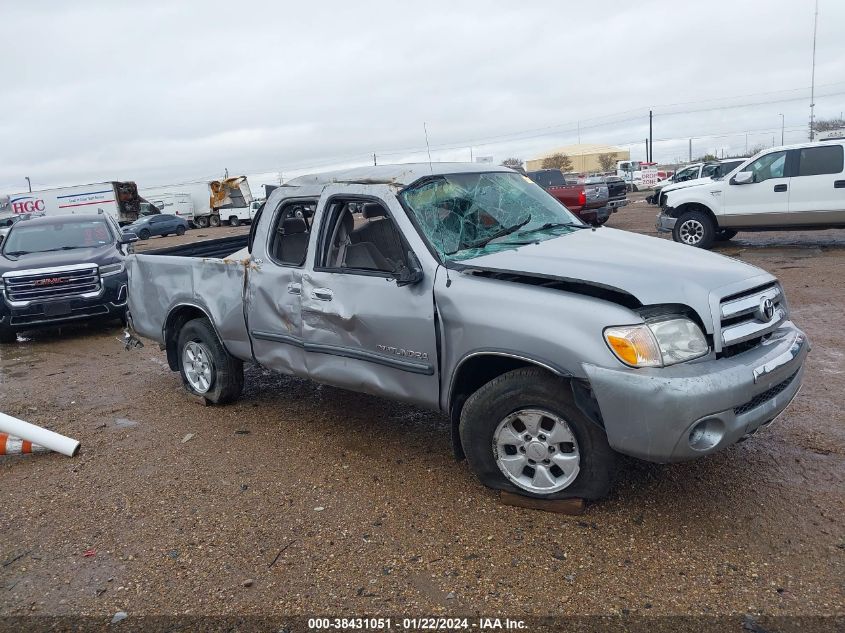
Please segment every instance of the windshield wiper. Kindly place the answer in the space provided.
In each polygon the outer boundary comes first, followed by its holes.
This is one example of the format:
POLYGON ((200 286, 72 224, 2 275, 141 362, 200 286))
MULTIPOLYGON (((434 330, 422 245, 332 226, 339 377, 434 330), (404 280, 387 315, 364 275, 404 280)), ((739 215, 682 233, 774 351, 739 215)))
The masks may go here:
POLYGON ((591 228, 587 225, 568 222, 549 222, 538 227, 524 231, 521 231, 520 234, 526 234, 549 229, 562 227, 582 229, 591 228))
POLYGON ((85 248, 81 246, 63 246, 59 247, 50 249, 46 249, 36 252, 53 252, 63 250, 72 250, 80 248, 85 248))
POLYGON ((21 256, 19 255, 29 254, 29 251, 9 251, 4 253, 5 255, 12 256, 21 256))
POLYGON ((531 216, 529 213, 526 218, 514 225, 502 229, 482 239, 471 242, 452 251, 444 253, 447 255, 452 255, 462 250, 466 250, 474 248, 481 248, 493 240, 510 234, 515 232, 527 224, 531 220, 531 216))

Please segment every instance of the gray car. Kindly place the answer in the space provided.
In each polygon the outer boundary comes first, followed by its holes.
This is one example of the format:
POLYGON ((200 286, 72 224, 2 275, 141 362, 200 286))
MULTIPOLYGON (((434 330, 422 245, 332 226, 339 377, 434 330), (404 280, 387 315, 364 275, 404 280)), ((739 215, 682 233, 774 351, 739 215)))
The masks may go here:
POLYGON ((810 342, 792 322, 783 290, 774 276, 740 261, 620 230, 587 227, 538 186, 506 168, 441 163, 373 167, 298 178, 273 191, 247 237, 208 241, 128 258, 130 322, 138 334, 158 342, 188 391, 220 405, 241 396, 244 361, 350 390, 378 395, 441 411, 450 418, 455 454, 466 457, 480 481, 491 487, 541 498, 600 497, 607 492, 618 452, 658 463, 705 457, 748 436, 778 417, 799 390, 810 342))
POLYGON ((124 232, 136 234, 141 240, 146 240, 153 236, 184 235, 189 228, 188 222, 181 218, 171 214, 159 213, 143 216, 134 222, 123 227, 124 232))

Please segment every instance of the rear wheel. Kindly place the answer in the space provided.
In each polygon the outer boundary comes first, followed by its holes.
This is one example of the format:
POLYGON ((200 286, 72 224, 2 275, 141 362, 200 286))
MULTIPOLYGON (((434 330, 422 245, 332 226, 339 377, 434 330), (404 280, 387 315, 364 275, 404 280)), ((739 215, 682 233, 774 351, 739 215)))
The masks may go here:
POLYGON ((701 211, 689 211, 679 216, 673 229, 673 237, 674 241, 701 248, 709 248, 712 244, 716 235, 716 228, 712 219, 705 213, 701 211))
POLYGON ((185 228, 182 226, 180 226, 176 228, 176 235, 179 236, 183 236, 185 233, 185 228))
POLYGON ((148 240, 151 236, 151 232, 147 229, 142 229, 138 234, 139 239, 144 240, 148 240))
POLYGON ((243 363, 229 354, 219 340, 213 328, 206 318, 192 320, 186 323, 180 332, 178 340, 178 353, 180 372, 184 385, 189 392, 202 397, 215 404, 223 404, 235 401, 240 396, 243 386, 243 363))
POLYGON ((208 216, 202 216, 195 219, 194 221, 197 227, 203 229, 209 227, 209 221, 208 216))
POLYGON ((229 218, 229 222, 230 226, 234 227, 238 227, 240 224, 239 218, 235 217, 237 216, 233 216, 229 218))
POLYGON ((221 223, 221 221, 219 215, 212 215, 209 220, 210 226, 215 227, 219 227, 221 223))
POLYGON ((506 373, 483 386, 468 399, 462 410, 459 428, 461 442, 469 464, 481 482, 489 487, 538 498, 556 499, 574 497, 594 499, 604 496, 609 490, 617 456, 609 446, 604 430, 585 416, 574 403, 569 383, 538 368, 523 368, 506 373))

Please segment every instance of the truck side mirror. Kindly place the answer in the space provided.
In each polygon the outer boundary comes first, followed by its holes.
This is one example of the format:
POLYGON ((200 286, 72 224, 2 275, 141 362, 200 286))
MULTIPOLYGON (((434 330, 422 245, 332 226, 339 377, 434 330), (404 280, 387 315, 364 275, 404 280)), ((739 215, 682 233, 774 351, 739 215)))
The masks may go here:
POLYGON ((393 277, 399 287, 415 284, 423 279, 423 271, 419 261, 413 251, 409 250, 407 253, 407 263, 402 265, 393 273, 393 277))
POLYGON ((125 232, 120 235, 118 240, 119 244, 124 245, 130 244, 138 241, 139 239, 135 233, 131 232, 125 232))
POLYGON ((747 171, 743 171, 745 172, 740 172, 730 179, 730 184, 735 185, 740 185, 749 184, 754 182, 754 176, 753 172, 747 171))

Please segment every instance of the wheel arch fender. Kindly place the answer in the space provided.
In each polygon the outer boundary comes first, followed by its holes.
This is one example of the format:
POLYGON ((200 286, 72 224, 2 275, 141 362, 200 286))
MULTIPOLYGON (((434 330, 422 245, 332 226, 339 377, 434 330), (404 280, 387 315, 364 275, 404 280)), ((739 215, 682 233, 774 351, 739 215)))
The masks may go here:
POLYGON ((568 380, 571 384, 576 404, 593 420, 598 409, 590 404, 593 399, 588 383, 566 368, 547 360, 505 350, 491 349, 482 349, 466 353, 456 364, 450 378, 446 408, 450 420, 452 447, 455 459, 465 458, 459 432, 460 417, 466 400, 483 385, 503 374, 513 370, 525 367, 537 367, 555 376, 568 380))
POLYGON ((698 211, 704 213, 713 221, 714 226, 718 231, 719 227, 718 218, 712 209, 707 205, 702 202, 685 202, 674 208, 672 215, 672 217, 679 218, 687 212, 698 211))
POLYGON ((172 307, 167 314, 162 327, 162 338, 169 368, 173 371, 179 371, 178 342, 179 333, 184 325, 189 321, 200 318, 205 318, 211 325, 212 329, 225 350, 229 353, 224 341, 220 335, 208 309, 196 303, 190 302, 182 302, 172 307))

